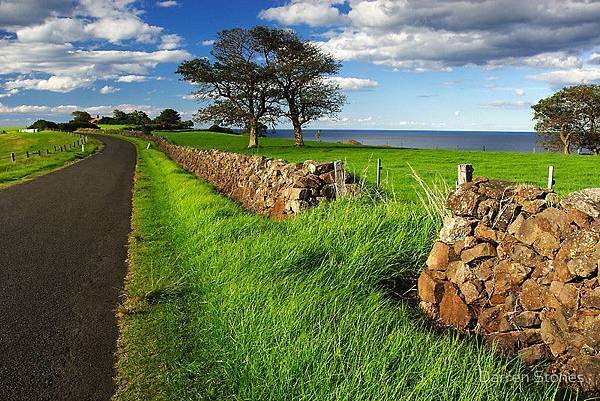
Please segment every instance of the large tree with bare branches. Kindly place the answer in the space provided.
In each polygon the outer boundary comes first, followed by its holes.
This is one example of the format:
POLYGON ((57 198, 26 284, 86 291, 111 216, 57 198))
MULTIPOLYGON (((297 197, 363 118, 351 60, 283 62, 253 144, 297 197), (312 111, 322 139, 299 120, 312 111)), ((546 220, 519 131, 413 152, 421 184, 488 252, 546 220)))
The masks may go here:
POLYGON ((211 52, 213 60, 205 59, 196 59, 183 62, 177 71, 185 80, 197 85, 198 89, 195 93, 200 100, 207 104, 198 111, 195 117, 198 122, 213 122, 223 125, 247 126, 249 130, 249 147, 258 147, 258 137, 256 130, 258 124, 274 124, 280 113, 280 107, 278 103, 278 95, 273 80, 273 68, 265 63, 255 38, 249 30, 237 28, 220 32, 211 52))

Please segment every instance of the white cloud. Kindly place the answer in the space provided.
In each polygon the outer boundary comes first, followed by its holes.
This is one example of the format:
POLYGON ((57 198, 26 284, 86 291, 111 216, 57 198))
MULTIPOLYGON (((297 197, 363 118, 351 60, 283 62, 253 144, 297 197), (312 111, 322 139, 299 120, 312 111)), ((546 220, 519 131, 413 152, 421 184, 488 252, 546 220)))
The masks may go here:
POLYGON ((513 90, 513 92, 515 96, 519 96, 520 97, 525 95, 525 91, 523 89, 517 88, 513 90))
POLYGON ((490 69, 512 64, 540 68, 576 68, 582 65, 581 54, 600 46, 600 3, 576 0, 550 0, 542 2, 528 2, 520 0, 455 0, 441 1, 431 0, 409 1, 383 0, 351 0, 343 1, 291 0, 283 5, 263 10, 260 17, 288 25, 304 24, 315 26, 335 24, 339 29, 330 30, 318 44, 341 60, 361 60, 377 64, 416 71, 438 70, 445 71, 458 66, 480 66, 490 69), (336 5, 344 2, 349 10, 345 15, 336 5))
POLYGON ((17 89, 32 90, 44 90, 54 92, 68 92, 78 88, 90 86, 92 80, 88 78, 82 78, 67 76, 52 76, 47 79, 18 79, 5 82, 4 87, 9 90, 17 89))
POLYGON ((371 116, 363 118, 356 119, 358 120, 356 121, 360 123, 371 122, 373 119, 373 117, 371 116))
POLYGON ((176 49, 180 47, 183 41, 183 38, 178 35, 174 34, 168 34, 161 37, 161 43, 159 46, 160 49, 164 49, 169 50, 176 49))
POLYGON ((285 5, 264 10, 259 13, 259 18, 267 20, 274 21, 287 25, 293 25, 306 24, 313 27, 320 26, 327 26, 345 23, 346 17, 333 5, 342 3, 345 1, 327 0, 293 0, 285 5))
POLYGON ((0 98, 4 98, 12 96, 18 93, 19 93, 19 89, 10 89, 3 93, 0 93, 0 98))
POLYGON ((108 94, 116 92, 117 92, 121 89, 112 86, 106 85, 105 85, 98 91, 102 94, 108 94))
POLYGON ((201 40, 201 45, 206 46, 211 46, 216 42, 213 40, 203 40, 202 42, 201 40))
POLYGON ((531 76, 528 78, 546 82, 554 86, 575 85, 585 83, 592 83, 600 81, 600 68, 591 67, 587 68, 579 68, 567 70, 560 70, 552 71, 531 76))
POLYGON ((530 102, 522 101, 495 101, 480 105, 480 107, 488 109, 510 109, 514 110, 530 108, 531 104, 530 102))
POLYGON ((340 86, 341 89, 349 91, 361 90, 372 89, 378 87, 378 82, 374 80, 370 79, 359 78, 351 77, 329 77, 328 80, 335 83, 340 86))
POLYGON ((159 7, 164 8, 168 8, 173 7, 178 5, 178 2, 174 0, 167 0, 163 1, 159 1, 155 4, 159 7))
POLYGON ((117 78, 116 81, 118 82, 129 83, 133 83, 144 82, 148 80, 148 77, 144 76, 136 75, 125 75, 127 76, 122 76, 117 78))
POLYGON ((458 117, 460 115, 460 111, 455 111, 454 114, 454 116, 458 117))

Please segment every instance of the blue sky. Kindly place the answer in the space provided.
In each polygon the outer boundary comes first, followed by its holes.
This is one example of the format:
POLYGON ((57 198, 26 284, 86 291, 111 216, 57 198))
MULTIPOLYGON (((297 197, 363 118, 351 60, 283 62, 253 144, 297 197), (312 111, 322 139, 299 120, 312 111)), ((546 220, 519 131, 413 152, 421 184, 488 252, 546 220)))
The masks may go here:
POLYGON ((115 107, 127 110, 140 109, 154 115, 163 108, 176 108, 189 119, 199 105, 184 96, 193 90, 190 85, 179 81, 175 71, 179 62, 190 58, 207 56, 217 32, 223 29, 261 24, 295 29, 302 37, 316 42, 344 62, 338 82, 348 94, 348 103, 336 121, 319 121, 312 124, 314 128, 481 130, 532 130, 530 105, 565 85, 600 82, 600 3, 575 0, 528 2, 512 0, 445 1, 357 0, 232 0, 225 1, 159 0, 3 0, 0 4, 0 126, 20 125, 42 118, 64 121, 74 109, 84 109, 93 114, 109 115, 115 107))

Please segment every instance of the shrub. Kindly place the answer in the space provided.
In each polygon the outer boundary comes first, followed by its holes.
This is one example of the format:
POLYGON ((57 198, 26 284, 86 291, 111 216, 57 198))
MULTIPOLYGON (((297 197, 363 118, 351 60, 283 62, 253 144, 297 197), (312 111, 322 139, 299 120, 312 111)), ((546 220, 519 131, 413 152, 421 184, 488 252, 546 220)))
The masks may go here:
POLYGON ((70 121, 72 122, 65 123, 61 123, 57 125, 57 129, 61 131, 69 132, 73 132, 81 128, 95 129, 99 129, 99 127, 95 124, 83 121, 70 121))
POLYGON ((32 129, 37 129, 41 131, 46 130, 54 130, 58 128, 58 124, 54 122, 41 119, 40 119, 36 121, 35 122, 27 128, 32 129))

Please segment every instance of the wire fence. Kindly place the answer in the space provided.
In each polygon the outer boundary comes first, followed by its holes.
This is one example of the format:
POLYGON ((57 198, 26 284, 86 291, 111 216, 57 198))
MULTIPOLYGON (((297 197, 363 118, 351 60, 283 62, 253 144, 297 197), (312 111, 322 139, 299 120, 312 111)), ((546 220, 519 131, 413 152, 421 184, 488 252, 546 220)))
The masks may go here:
POLYGON ((35 150, 29 149, 25 151, 0 154, 0 161, 9 161, 16 164, 19 161, 25 161, 34 157, 38 157, 60 153, 62 152, 77 151, 81 150, 83 153, 85 150, 85 146, 88 142, 88 137, 86 136, 79 135, 77 140, 68 143, 60 144, 53 144, 51 148, 43 148, 35 150))

